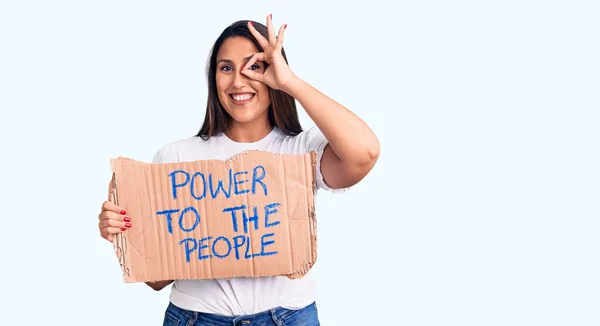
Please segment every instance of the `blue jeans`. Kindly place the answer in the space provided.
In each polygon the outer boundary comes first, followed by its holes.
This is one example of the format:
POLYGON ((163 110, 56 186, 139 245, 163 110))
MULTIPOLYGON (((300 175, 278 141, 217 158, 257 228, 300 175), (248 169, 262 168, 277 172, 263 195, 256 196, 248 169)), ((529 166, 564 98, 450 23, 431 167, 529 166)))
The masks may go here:
POLYGON ((315 302, 299 310, 292 310, 279 307, 252 315, 233 317, 229 317, 212 314, 191 311, 180 308, 170 303, 165 313, 163 326, 262 326, 319 326, 318 314, 315 302))

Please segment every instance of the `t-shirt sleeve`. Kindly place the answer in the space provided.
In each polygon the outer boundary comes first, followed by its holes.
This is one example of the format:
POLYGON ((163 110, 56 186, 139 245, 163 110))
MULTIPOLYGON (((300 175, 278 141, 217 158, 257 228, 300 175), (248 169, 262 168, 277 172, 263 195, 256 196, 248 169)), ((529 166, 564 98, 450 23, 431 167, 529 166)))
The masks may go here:
POLYGON ((321 171, 321 162, 322 158, 325 148, 328 144, 327 140, 323 134, 317 126, 314 126, 306 131, 306 150, 309 152, 314 151, 317 153, 316 164, 316 179, 317 189, 323 189, 328 191, 337 192, 348 190, 349 188, 334 189, 328 186, 325 181, 321 171))
POLYGON ((172 163, 179 162, 179 156, 175 144, 167 144, 158 150, 153 157, 152 163, 172 163))

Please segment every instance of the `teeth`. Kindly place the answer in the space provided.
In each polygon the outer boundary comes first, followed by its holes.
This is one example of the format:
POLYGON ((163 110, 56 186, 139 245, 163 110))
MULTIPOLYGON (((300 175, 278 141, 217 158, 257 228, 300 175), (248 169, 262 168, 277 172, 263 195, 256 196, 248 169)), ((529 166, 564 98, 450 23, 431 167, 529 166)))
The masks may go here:
POLYGON ((237 101, 242 101, 247 100, 253 97, 253 94, 243 94, 239 95, 232 95, 232 98, 237 101))

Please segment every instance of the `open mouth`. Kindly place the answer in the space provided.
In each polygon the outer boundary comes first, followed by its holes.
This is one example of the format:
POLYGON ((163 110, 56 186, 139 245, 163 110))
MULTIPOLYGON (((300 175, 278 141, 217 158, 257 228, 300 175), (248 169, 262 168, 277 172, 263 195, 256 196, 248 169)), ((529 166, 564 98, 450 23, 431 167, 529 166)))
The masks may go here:
POLYGON ((241 104, 246 103, 253 99, 253 97, 256 95, 253 93, 242 93, 240 94, 229 94, 230 98, 232 99, 234 103, 241 104))

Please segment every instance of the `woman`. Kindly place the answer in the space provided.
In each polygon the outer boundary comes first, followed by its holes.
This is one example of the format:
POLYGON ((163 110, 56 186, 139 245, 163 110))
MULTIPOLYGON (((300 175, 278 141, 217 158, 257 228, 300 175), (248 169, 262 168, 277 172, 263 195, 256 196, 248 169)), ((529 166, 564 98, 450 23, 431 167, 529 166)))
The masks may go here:
MULTIPOLYGON (((204 123, 196 136, 167 144, 156 153, 153 162, 164 163, 210 159, 226 159, 245 150, 263 150, 277 153, 300 154, 311 151, 317 151, 317 187, 329 190, 347 188, 359 182, 372 169, 379 155, 379 144, 376 137, 366 124, 344 107, 326 96, 295 75, 288 65, 283 45, 285 25, 281 26, 276 37, 269 14, 266 26, 253 21, 239 21, 226 28, 213 46, 208 69, 208 102, 204 123), (317 126, 306 131, 302 130, 298 118, 294 98, 299 102, 317 126)), ((315 301, 315 288, 310 272, 302 278, 293 280, 283 277, 243 278, 200 280, 175 280, 171 292, 170 303, 165 314, 164 325, 319 325, 315 301)), ((110 241, 113 234, 125 231, 135 223, 135 216, 129 217, 121 207, 105 202, 102 207, 99 225, 101 236, 110 241)), ((146 283, 155 290, 160 290, 174 281, 146 283)))

